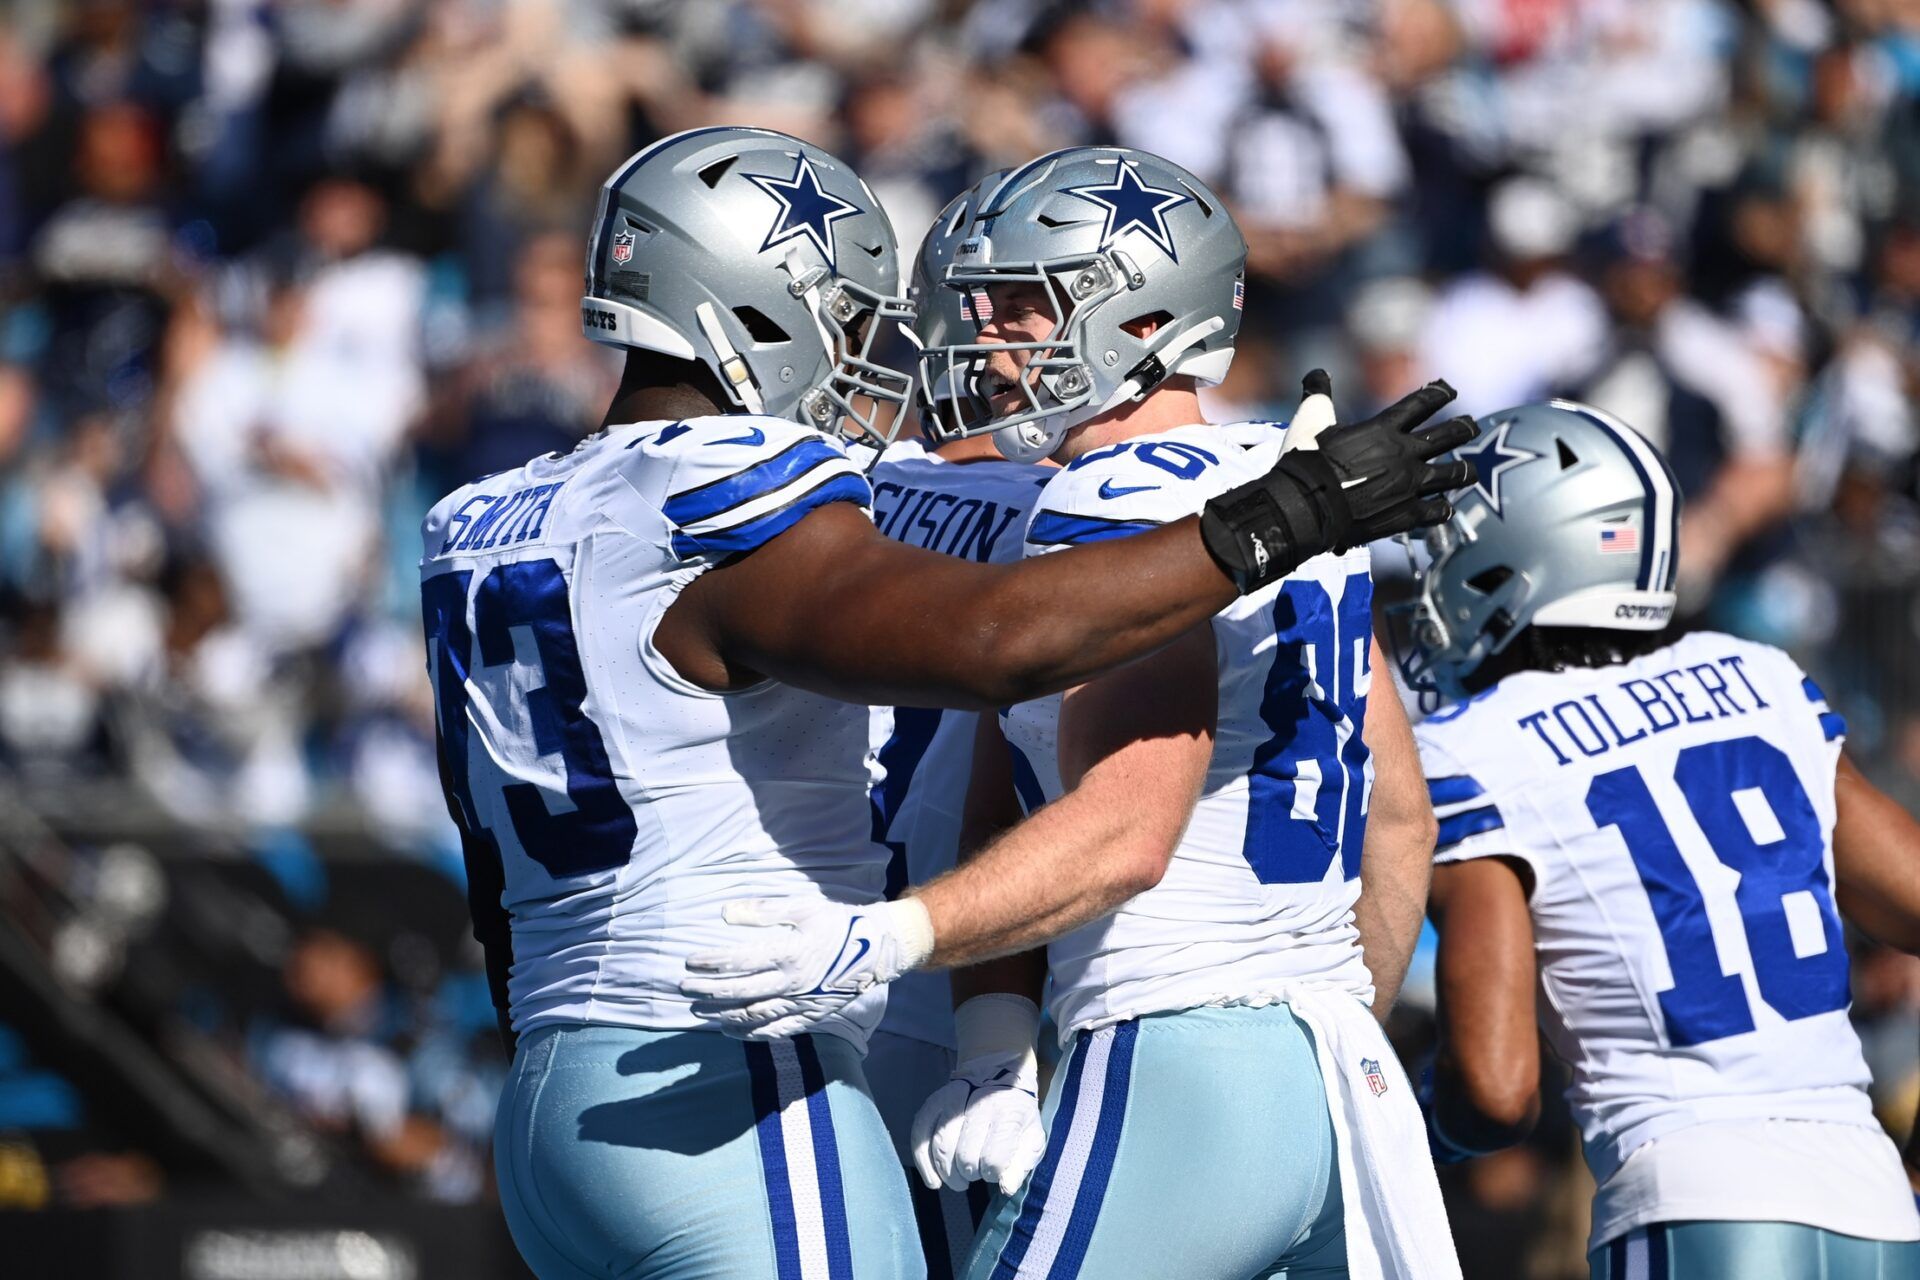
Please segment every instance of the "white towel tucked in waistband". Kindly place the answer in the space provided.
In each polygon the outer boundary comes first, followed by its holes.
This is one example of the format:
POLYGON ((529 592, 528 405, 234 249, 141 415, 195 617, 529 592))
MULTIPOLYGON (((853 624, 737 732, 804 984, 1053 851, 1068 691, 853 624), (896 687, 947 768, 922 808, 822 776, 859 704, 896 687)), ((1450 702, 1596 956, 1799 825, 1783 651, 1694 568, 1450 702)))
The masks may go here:
POLYGON ((1282 997, 1313 1033, 1337 1144, 1338 1171, 1344 1202, 1349 1273, 1353 1280, 1459 1280, 1461 1273, 1430 1153, 1423 1120, 1409 1080, 1384 1033, 1365 1005, 1347 990, 1303 988, 1287 990, 1282 997))

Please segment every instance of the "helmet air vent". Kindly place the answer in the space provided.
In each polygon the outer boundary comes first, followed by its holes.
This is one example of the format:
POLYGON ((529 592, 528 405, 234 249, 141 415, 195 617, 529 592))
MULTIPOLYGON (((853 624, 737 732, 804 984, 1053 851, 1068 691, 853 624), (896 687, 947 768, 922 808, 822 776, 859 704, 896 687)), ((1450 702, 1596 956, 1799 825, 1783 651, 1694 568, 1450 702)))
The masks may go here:
POLYGON ((730 155, 712 162, 698 171, 698 178, 710 189, 716 188, 719 181, 736 161, 739 157, 730 155))
POLYGON ((1178 180, 1178 184, 1193 200, 1205 217, 1211 218, 1215 211, 1213 206, 1203 191, 1194 185, 1182 180, 1178 180))
POLYGON ((1578 457, 1563 439, 1556 438, 1559 464, 1563 471, 1570 469, 1577 465, 1580 461, 1578 457))
POLYGON ((733 314, 740 322, 754 342, 761 345, 790 342, 790 335, 760 311, 750 306, 733 307, 733 314))
POLYGON ((1466 586, 1483 595, 1491 595, 1513 577, 1513 570, 1506 566, 1496 566, 1483 571, 1467 580, 1466 586))

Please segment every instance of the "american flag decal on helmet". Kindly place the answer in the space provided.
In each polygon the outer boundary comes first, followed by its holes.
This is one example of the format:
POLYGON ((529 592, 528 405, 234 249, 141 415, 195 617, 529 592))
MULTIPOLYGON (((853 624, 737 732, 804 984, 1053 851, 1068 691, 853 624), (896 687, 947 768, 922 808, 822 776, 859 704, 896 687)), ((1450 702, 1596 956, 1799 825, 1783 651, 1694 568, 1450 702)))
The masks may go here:
POLYGON ((1232 302, 1232 308, 1237 311, 1243 310, 1244 302, 1244 283, 1240 280, 1236 280, 1233 285, 1232 302))
POLYGON ((990 322, 993 318, 993 306, 986 290, 982 288, 976 288, 968 291, 972 304, 974 318, 981 324, 990 322))
POLYGON ((1640 550, 1639 531, 1631 526, 1615 526, 1602 528, 1599 534, 1599 551, 1604 554, 1638 554, 1640 550))

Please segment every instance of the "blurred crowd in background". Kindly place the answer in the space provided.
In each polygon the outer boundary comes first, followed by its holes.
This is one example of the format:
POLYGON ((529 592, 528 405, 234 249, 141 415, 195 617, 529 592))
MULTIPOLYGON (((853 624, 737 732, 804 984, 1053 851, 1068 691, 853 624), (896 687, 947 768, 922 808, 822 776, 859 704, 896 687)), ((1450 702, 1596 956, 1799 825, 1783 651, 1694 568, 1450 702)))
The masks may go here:
MULTIPOLYGON (((828 147, 868 178, 910 252, 942 203, 987 171, 1071 143, 1121 142, 1184 164, 1228 200, 1251 244, 1243 340, 1230 379, 1207 397, 1215 418, 1286 416, 1303 370, 1325 366, 1349 417, 1444 375, 1469 413, 1564 393, 1618 412, 1666 450, 1685 488, 1682 601, 1691 618, 1793 649, 1849 717, 1851 750, 1894 794, 1920 801, 1920 421, 1920 4, 1904 0, 1165 0, 13 0, 0 20, 0 775, 27 817, 5 823, 7 910, 65 983, 125 1002, 130 960, 179 929, 182 867, 201 857, 234 870, 226 887, 275 923, 248 943, 253 985, 211 951, 144 995, 147 1026, 233 1063, 264 1099, 387 1180, 440 1199, 485 1197, 491 1094, 500 1073, 470 950, 343 916, 316 830, 415 864, 457 910, 462 873, 436 776, 414 570, 418 516, 448 487, 569 444, 599 425, 618 363, 578 335, 583 236, 602 176, 635 147, 680 128, 722 122, 778 127, 828 147)), ((1517 1153, 1452 1174, 1463 1243, 1512 1254, 1467 1274, 1578 1275, 1584 1199, 1564 1120, 1517 1153)), ((1920 967, 1861 946, 1855 996, 1890 1127, 1904 1131, 1919 1095, 1920 967)), ((169 1170, 105 1136, 59 1158, 0 1141, 0 1203, 109 1202, 159 1194, 169 1170)), ((0 1026, 0 1133, 85 1132, 88 1097, 0 1026)), ((1398 1028, 1417 1053, 1428 995, 1416 982, 1398 1028)))

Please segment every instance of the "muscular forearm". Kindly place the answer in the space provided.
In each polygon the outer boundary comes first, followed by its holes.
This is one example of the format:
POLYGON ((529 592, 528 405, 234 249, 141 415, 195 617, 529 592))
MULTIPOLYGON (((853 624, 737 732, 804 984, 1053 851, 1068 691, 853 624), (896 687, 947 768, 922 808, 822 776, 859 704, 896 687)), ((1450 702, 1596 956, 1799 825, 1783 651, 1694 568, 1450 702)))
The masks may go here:
POLYGON ((986 847, 964 865, 915 892, 927 908, 936 938, 931 966, 958 966, 1029 950, 1107 914, 1158 880, 1166 861, 1141 850, 1128 826, 1124 807, 1069 803, 1070 798, 1045 808, 986 847))
POLYGON ((744 665, 785 681, 848 700, 979 709, 1008 705, 1065 689, 1157 649, 1230 603, 1235 589, 1201 544, 1196 519, 1188 518, 1152 531, 1010 564, 984 566, 899 546, 872 534, 859 556, 838 555, 827 577, 810 568, 804 597, 777 612, 757 603, 731 648, 744 665))
POLYGON ((1844 914, 1875 940, 1913 954, 1920 954, 1920 824, 1898 803, 1878 789, 1843 754, 1837 769, 1835 783, 1837 818, 1833 835, 1837 905, 1844 914))
POLYGON ((1386 658, 1377 640, 1372 643, 1371 658, 1375 681, 1367 706, 1363 737, 1375 761, 1375 779, 1362 855, 1362 891, 1355 907, 1355 920, 1375 989, 1373 1012, 1385 1022, 1405 975, 1426 912, 1437 828, 1407 714, 1390 677, 1386 658))
POLYGON ((1362 866, 1362 893, 1354 908, 1355 922, 1375 990, 1373 1013, 1384 1023, 1396 999, 1418 939, 1424 916, 1433 841, 1423 825, 1400 823, 1389 832, 1381 832, 1376 844, 1375 823, 1370 819, 1362 866))

